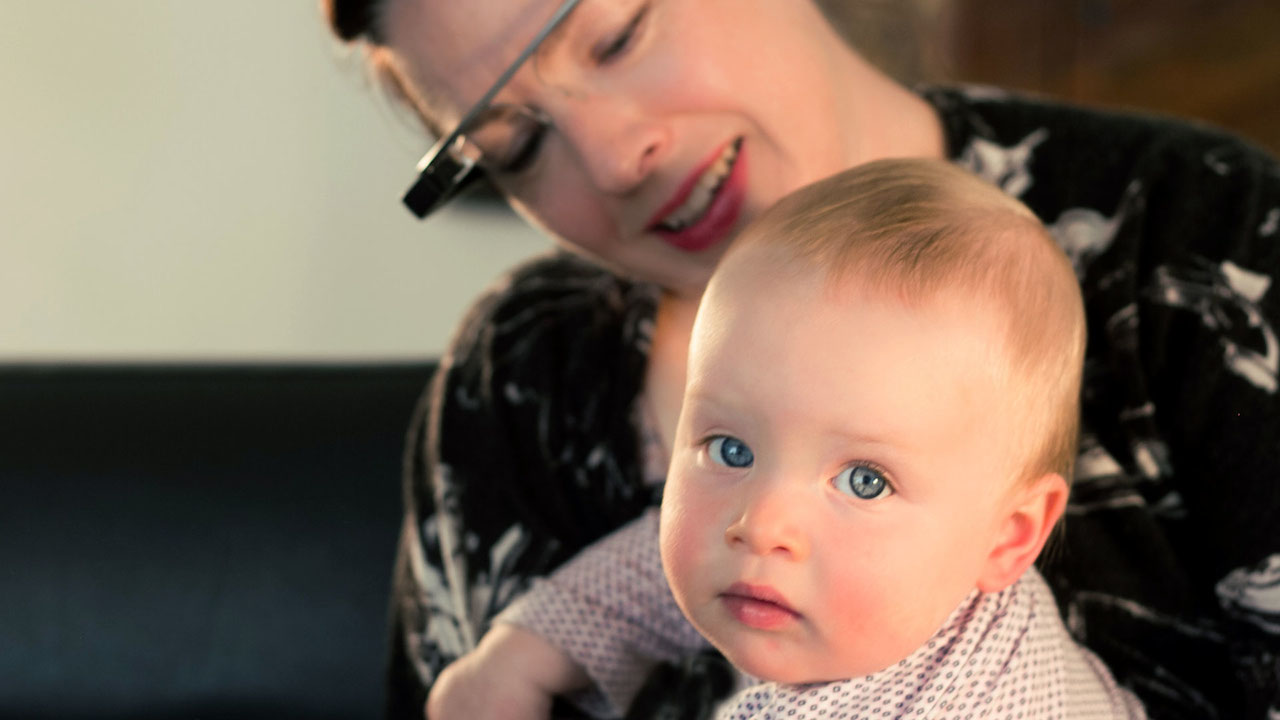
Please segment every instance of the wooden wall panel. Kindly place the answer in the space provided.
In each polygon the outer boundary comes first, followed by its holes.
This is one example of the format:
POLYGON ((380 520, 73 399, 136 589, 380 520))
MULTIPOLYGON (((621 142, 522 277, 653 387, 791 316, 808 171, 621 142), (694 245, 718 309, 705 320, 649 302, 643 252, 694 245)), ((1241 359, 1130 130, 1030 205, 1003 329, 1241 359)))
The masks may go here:
POLYGON ((1115 107, 1132 107, 1198 118, 1249 136, 1272 151, 1280 154, 1280 0, 944 0, 936 5, 934 48, 938 75, 951 80, 986 83, 1046 93, 1078 102, 1115 107))

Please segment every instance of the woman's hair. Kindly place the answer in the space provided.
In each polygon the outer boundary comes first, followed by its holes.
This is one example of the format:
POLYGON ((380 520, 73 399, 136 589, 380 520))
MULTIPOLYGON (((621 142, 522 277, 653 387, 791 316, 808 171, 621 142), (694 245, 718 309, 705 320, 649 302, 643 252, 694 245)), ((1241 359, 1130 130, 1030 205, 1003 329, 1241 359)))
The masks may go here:
POLYGON ((321 7, 331 30, 338 39, 349 45, 362 47, 370 70, 379 87, 386 92, 403 108, 410 110, 428 133, 437 137, 442 134, 442 130, 418 99, 409 81, 391 61, 390 55, 385 50, 386 44, 384 17, 389 0, 321 0, 321 7))
POLYGON ((381 18, 388 0, 321 0, 322 9, 333 33, 343 42, 352 42, 360 40, 376 45, 382 45, 381 18))
POLYGON ((1053 471, 1070 480, 1077 444, 1080 388, 1085 340, 1083 301, 1072 264, 1033 213, 1017 200, 969 172, 942 160, 892 159, 865 164, 795 191, 764 212, 733 245, 725 260, 750 247, 766 249, 779 268, 816 269, 828 278, 833 293, 853 282, 873 293, 901 299, 908 307, 940 299, 970 299, 995 313, 1005 330, 999 372, 1021 419, 1022 474, 1029 479, 1053 471))

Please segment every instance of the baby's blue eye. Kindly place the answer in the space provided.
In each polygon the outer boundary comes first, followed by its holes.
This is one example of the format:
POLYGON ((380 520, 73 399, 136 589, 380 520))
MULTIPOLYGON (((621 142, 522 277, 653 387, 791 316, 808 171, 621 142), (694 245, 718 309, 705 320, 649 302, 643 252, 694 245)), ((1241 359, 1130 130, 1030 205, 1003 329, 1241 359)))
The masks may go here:
POLYGON ((708 442, 708 452, 712 460, 717 463, 732 468, 742 468, 749 467, 753 464, 754 456, 750 448, 743 442, 731 436, 716 436, 708 442))
POLYGON ((855 464, 845 469, 832 480, 839 491, 852 495, 860 499, 869 500, 886 497, 894 492, 892 488, 882 473, 874 468, 865 464, 855 464))

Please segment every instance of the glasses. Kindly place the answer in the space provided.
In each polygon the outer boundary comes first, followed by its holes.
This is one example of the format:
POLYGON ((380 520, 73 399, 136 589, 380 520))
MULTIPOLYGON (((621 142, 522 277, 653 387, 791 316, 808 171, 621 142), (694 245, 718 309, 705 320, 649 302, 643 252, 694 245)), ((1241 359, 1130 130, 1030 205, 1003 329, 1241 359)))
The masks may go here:
MULTIPOLYGON (((515 128, 514 132, 520 132, 520 128, 539 127, 546 123, 545 117, 526 107, 508 104, 492 104, 492 99, 535 52, 552 32, 565 20, 581 0, 564 0, 537 34, 487 91, 463 116, 454 130, 437 142, 417 164, 418 177, 401 198, 409 210, 420 219, 424 219, 451 199, 481 175, 477 163, 485 156, 484 147, 500 147, 507 144, 502 138, 487 138, 480 134, 473 136, 468 134, 479 120, 504 119, 516 122, 494 123, 485 122, 486 126, 515 128)), ((511 130, 500 131, 510 136, 511 130)))

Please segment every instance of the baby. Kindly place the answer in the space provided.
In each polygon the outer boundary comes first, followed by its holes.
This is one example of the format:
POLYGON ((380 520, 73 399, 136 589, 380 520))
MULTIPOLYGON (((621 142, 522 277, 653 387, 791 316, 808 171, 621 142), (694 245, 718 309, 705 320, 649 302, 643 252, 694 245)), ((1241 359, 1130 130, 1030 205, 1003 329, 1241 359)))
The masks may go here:
POLYGON ((650 665, 713 645, 751 680, 719 709, 719 718, 1143 718, 1143 710, 1094 655, 1072 642, 1034 562, 1064 511, 1075 451, 1085 334, 1082 300, 1070 263, 1029 209, 953 165, 925 160, 884 160, 856 168, 787 196, 747 230, 720 264, 702 300, 690 345, 687 383, 659 517, 646 515, 585 551, 507 610, 477 650, 441 675, 428 706, 432 718, 547 717, 551 694, 590 688, 586 702, 605 716, 625 709, 650 665))

